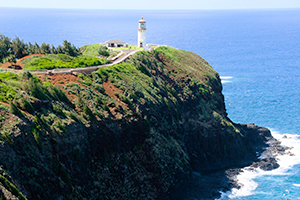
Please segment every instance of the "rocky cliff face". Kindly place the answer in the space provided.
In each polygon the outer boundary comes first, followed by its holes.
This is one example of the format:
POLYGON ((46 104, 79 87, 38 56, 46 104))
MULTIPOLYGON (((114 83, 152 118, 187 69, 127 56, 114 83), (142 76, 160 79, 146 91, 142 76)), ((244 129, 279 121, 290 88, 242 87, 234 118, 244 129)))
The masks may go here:
POLYGON ((3 79, 1 84, 8 88, 0 103, 1 122, 0 159, 0 198, 7 199, 16 196, 21 199, 177 199, 188 197, 187 186, 191 185, 195 173, 199 175, 230 168, 248 165, 255 161, 271 135, 268 130, 251 125, 239 125, 232 122, 227 116, 222 93, 222 87, 219 76, 204 59, 193 53, 168 47, 160 47, 153 51, 137 53, 125 63, 101 69, 89 75, 82 74, 77 77, 69 75, 61 76, 39 77, 42 81, 29 75, 19 77, 3 79), (6 106, 10 101, 10 107, 6 106))

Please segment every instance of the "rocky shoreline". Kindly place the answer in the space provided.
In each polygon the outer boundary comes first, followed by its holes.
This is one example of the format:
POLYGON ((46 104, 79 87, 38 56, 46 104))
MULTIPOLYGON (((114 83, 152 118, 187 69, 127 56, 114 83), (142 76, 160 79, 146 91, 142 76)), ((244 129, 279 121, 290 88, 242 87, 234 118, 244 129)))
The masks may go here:
MULTIPOLYGON (((221 196, 221 191, 225 193, 230 190, 234 188, 239 189, 244 185, 238 182, 237 176, 245 170, 252 170, 261 169, 265 171, 269 171, 275 169, 279 167, 277 156, 287 154, 293 156, 288 150, 291 148, 282 146, 280 141, 279 141, 273 137, 268 129, 263 127, 259 127, 253 124, 240 124, 240 126, 249 127, 259 132, 260 135, 262 132, 266 140, 263 142, 267 145, 264 148, 261 144, 255 147, 258 149, 256 158, 251 157, 246 161, 242 161, 239 166, 231 167, 233 168, 224 169, 201 173, 202 172, 192 172, 192 180, 190 184, 184 192, 186 194, 175 194, 179 196, 183 195, 185 200, 189 200, 202 199, 200 200, 219 199, 221 196)), ((181 197, 177 199, 182 199, 181 197)))

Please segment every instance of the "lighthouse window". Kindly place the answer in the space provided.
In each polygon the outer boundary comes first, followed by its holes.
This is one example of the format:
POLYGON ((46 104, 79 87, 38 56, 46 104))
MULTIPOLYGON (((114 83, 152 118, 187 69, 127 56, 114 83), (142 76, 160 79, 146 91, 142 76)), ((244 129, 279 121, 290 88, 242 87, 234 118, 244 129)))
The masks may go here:
POLYGON ((140 43, 140 47, 143 47, 143 43, 140 43))

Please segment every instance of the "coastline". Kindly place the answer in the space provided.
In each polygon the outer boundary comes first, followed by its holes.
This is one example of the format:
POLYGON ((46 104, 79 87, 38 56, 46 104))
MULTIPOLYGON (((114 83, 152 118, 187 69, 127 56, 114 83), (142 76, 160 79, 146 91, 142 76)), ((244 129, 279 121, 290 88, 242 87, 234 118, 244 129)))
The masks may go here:
POLYGON ((250 189, 255 189, 257 185, 250 177, 246 180, 242 181, 240 176, 246 173, 251 173, 257 170, 267 172, 280 168, 278 156, 282 156, 285 155, 290 156, 294 156, 290 151, 291 148, 286 146, 282 145, 281 141, 271 135, 271 131, 266 128, 257 126, 253 124, 237 124, 240 126, 249 126, 257 130, 263 131, 266 139, 264 142, 267 146, 265 147, 259 144, 255 147, 257 150, 257 155, 255 158, 251 157, 247 160, 243 161, 238 165, 224 169, 217 170, 208 172, 193 172, 191 181, 184 191, 184 192, 180 194, 176 193, 176 195, 181 196, 180 200, 184 196, 184 200, 193 200, 197 199, 206 200, 213 199, 217 200, 228 199, 234 196, 245 196, 250 195, 249 188, 247 188, 243 190, 243 186, 247 183, 250 189), (269 131, 270 135, 267 135, 269 131))
MULTIPOLYGON (((253 191, 260 185, 252 179, 257 178, 264 176, 273 175, 282 176, 290 174, 288 171, 295 165, 300 163, 297 157, 300 151, 299 142, 299 135, 287 134, 280 134, 272 131, 273 138, 270 142, 270 147, 264 151, 262 155, 259 158, 260 160, 247 167, 242 168, 238 174, 234 177, 238 185, 230 190, 225 192, 221 192, 221 197, 217 200, 221 200, 242 197, 246 197, 254 194, 253 191), (273 166, 276 168, 273 168, 269 166, 273 166), (276 165, 279 167, 275 167, 276 165)), ((291 184, 295 187, 299 187, 298 183, 291 184)))

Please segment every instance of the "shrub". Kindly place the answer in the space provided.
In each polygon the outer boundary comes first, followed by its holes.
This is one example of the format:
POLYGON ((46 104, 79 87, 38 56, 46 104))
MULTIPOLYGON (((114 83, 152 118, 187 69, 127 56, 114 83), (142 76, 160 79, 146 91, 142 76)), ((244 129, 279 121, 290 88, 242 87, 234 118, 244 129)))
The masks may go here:
POLYGON ((79 123, 81 123, 81 122, 76 114, 72 112, 70 112, 69 115, 70 118, 79 123))
POLYGON ((83 110, 84 116, 87 120, 92 121, 90 120, 94 119, 94 116, 92 112, 86 104, 83 106, 83 110))
POLYGON ((110 111, 109 107, 105 104, 104 106, 103 104, 103 109, 108 112, 110 112, 110 111))
POLYGON ((21 115, 21 111, 19 109, 12 100, 11 102, 10 100, 9 109, 10 113, 14 114, 15 115, 21 115))
POLYGON ((67 116, 65 114, 59 105, 54 104, 53 107, 53 112, 57 115, 62 116, 60 117, 64 118, 67 116))
POLYGON ((26 111, 32 114, 34 111, 34 109, 31 103, 23 97, 21 97, 18 102, 19 102, 19 105, 21 109, 26 111))
POLYGON ((120 100, 129 105, 131 105, 131 102, 125 95, 118 92, 114 93, 120 100))
POLYGON ((77 99, 77 103, 79 107, 83 108, 83 107, 85 104, 80 94, 77 99))
POLYGON ((30 72, 26 71, 22 74, 22 78, 24 79, 28 79, 27 80, 32 77, 32 74, 30 72))
POLYGON ((101 76, 98 71, 94 71, 93 73, 92 71, 92 75, 91 73, 93 80, 97 83, 102 84, 102 80, 101 76))
POLYGON ((47 93, 48 93, 46 89, 42 84, 40 80, 34 77, 31 77, 24 86, 24 90, 28 93, 34 97, 39 99, 42 100, 49 100, 49 97, 47 93))
POLYGON ((132 90, 129 94, 130 96, 133 100, 135 103, 138 99, 138 98, 135 92, 133 91, 132 90))
POLYGON ((95 102, 98 104, 103 104, 103 102, 101 98, 100 97, 96 97, 95 102))
POLYGON ((67 132, 66 131, 66 129, 64 124, 59 121, 57 121, 52 125, 55 126, 57 130, 61 133, 67 132))
POLYGON ((107 57, 108 55, 109 57, 109 52, 107 47, 105 46, 100 46, 98 51, 99 55, 102 55, 107 57))
POLYGON ((100 68, 99 70, 98 68, 98 71, 103 81, 106 82, 109 76, 109 75, 105 70, 104 68, 100 68))
POLYGON ((53 99, 58 100, 56 101, 61 101, 66 103, 70 103, 70 102, 66 95, 65 94, 58 86, 50 84, 47 88, 49 92, 53 99))
POLYGON ((94 84, 96 85, 94 86, 96 90, 100 92, 101 93, 105 93, 105 90, 103 86, 98 84, 94 84))
POLYGON ((16 186, 7 179, 4 176, 0 175, 0 181, 6 189, 10 191, 10 192, 21 200, 27 200, 27 198, 20 192, 16 186))

